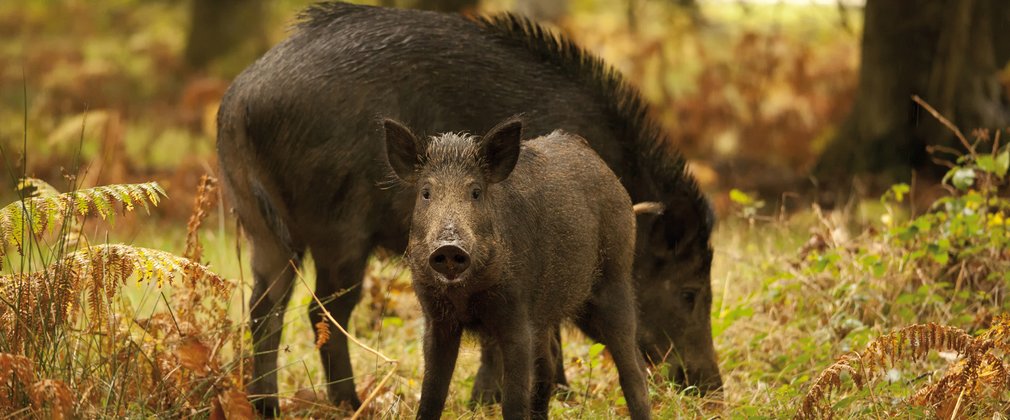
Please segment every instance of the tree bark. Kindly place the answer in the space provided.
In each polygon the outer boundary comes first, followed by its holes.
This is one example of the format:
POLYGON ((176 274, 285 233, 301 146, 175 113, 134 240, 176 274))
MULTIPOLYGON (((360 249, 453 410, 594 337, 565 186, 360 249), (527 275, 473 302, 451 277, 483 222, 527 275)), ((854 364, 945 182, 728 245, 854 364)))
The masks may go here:
POLYGON ((1008 56, 998 51, 1006 42, 998 35, 994 14, 1009 16, 1003 0, 949 0, 912 3, 888 0, 867 0, 862 44, 859 84, 853 109, 840 128, 837 136, 827 147, 814 171, 815 178, 830 189, 847 187, 854 176, 866 177, 870 186, 884 187, 896 181, 907 181, 914 170, 929 176, 941 175, 944 169, 933 163, 927 151, 928 145, 941 145, 963 150, 950 131, 912 101, 912 95, 918 95, 967 133, 976 128, 1002 128, 1009 122, 1006 95, 998 81, 998 72, 1008 56))
POLYGON ((267 44, 265 37, 265 2, 261 0, 191 0, 191 22, 187 38, 185 57, 189 68, 196 70, 203 70, 215 60, 248 45, 256 55, 265 51, 267 44))

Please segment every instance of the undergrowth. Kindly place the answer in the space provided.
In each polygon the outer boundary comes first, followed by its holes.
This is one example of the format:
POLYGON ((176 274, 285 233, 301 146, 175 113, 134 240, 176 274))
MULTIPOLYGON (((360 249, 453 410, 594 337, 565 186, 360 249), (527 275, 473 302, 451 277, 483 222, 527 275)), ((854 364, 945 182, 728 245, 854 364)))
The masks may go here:
MULTIPOLYGON (((1005 296, 1010 280, 1007 185, 1008 147, 980 132, 968 153, 952 162, 946 192, 927 212, 914 216, 907 208, 911 186, 895 185, 880 200, 837 211, 819 210, 774 218, 761 217, 762 201, 738 191, 731 194, 741 214, 725 222, 716 239, 713 327, 726 387, 724 394, 700 399, 660 378, 649 383, 656 417, 827 418, 919 416, 950 418, 990 416, 1009 410, 1006 356, 1010 326, 1005 296), (760 242, 774 237, 791 238, 773 246, 760 242), (795 240, 795 233, 810 229, 804 240, 795 240)), ((0 412, 40 417, 205 416, 247 417, 253 415, 244 388, 249 379, 248 338, 234 304, 243 287, 208 270, 197 233, 215 202, 214 181, 205 177, 197 191, 182 257, 144 247, 93 242, 102 235, 85 233, 79 226, 87 216, 111 222, 113 215, 157 205, 165 194, 154 184, 126 185, 64 193, 34 179, 20 183, 26 198, 1 209, 4 247, 0 300, 0 412), (141 312, 121 295, 126 284, 145 283, 159 303, 152 313, 141 312)), ((419 345, 421 318, 402 265, 393 257, 381 254, 371 262, 363 286, 366 298, 352 318, 351 333, 379 351, 352 350, 362 398, 371 398, 365 414, 380 418, 410 417, 416 405, 422 371, 419 345)), ((333 326, 311 326, 303 319, 312 287, 301 281, 287 316, 291 319, 282 351, 282 401, 288 415, 331 416, 343 414, 324 401, 316 347, 333 326)), ((566 370, 574 393, 551 404, 552 417, 619 417, 625 413, 615 371, 603 348, 566 329, 565 338, 566 370)), ((465 404, 477 363, 476 344, 464 345, 446 409, 448 417, 496 418, 497 408, 472 410, 465 404)))
MULTIPOLYGON (((971 143, 955 129, 966 151, 959 156, 951 150, 935 151, 936 159, 951 168, 944 180, 946 193, 921 214, 912 216, 906 207, 912 188, 907 184, 894 185, 875 205, 827 213, 814 205, 809 239, 795 251, 765 262, 756 272, 762 283, 736 306, 717 313, 716 318, 741 312, 752 323, 729 326, 723 347, 734 347, 723 353, 723 368, 747 364, 747 390, 764 389, 770 394, 735 406, 735 411, 749 417, 843 418, 906 415, 946 418, 989 417, 1010 411, 1007 353, 1010 324, 1006 295, 1010 290, 1010 201, 1006 196, 1010 149, 999 141, 999 133, 975 132, 971 143), (852 213, 860 213, 869 220, 853 223, 852 213), (825 354, 840 354, 833 362, 821 358, 825 354), (947 163, 939 152, 953 153, 947 163), (744 362, 732 359, 750 357, 744 362)), ((737 190, 731 196, 750 225, 766 223, 794 230, 793 221, 761 219, 757 214, 762 202, 737 190)))
POLYGON ((87 216, 98 216, 111 224, 115 215, 157 205, 166 193, 157 183, 111 185, 62 193, 39 179, 24 179, 17 185, 22 198, 0 210, 0 249, 13 248, 14 254, 2 258, 11 272, 0 277, 0 413, 44 418, 226 415, 230 418, 250 418, 253 413, 243 390, 241 337, 225 311, 235 285, 201 265, 201 247, 196 233, 213 199, 213 179, 203 177, 190 223, 185 257, 163 251, 120 244, 93 244, 96 235, 85 235, 79 228, 87 216), (145 318, 120 293, 130 280, 151 285, 166 305, 145 318))

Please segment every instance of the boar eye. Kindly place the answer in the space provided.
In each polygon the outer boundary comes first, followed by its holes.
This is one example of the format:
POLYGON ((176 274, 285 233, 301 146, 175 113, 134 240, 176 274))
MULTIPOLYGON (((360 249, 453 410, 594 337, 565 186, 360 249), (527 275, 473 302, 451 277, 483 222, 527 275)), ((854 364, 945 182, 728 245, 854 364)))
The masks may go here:
POLYGON ((471 193, 472 199, 476 200, 480 198, 482 193, 483 192, 479 189, 481 188, 474 188, 471 193))
POLYGON ((430 200, 431 196, 430 190, 429 190, 426 188, 425 188, 421 190, 421 197, 425 200, 430 200))
POLYGON ((680 295, 681 299, 688 305, 693 306, 696 300, 697 292, 692 290, 682 291, 681 290, 680 295))

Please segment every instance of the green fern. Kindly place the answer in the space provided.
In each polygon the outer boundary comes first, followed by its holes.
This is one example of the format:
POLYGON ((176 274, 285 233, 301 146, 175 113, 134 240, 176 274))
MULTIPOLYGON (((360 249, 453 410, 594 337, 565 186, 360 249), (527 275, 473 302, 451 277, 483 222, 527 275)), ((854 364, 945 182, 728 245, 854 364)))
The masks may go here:
POLYGON ((64 264, 83 280, 94 282, 104 278, 107 283, 124 283, 132 276, 136 276, 139 283, 156 282, 159 287, 167 283, 172 284, 175 278, 183 276, 188 273, 208 280, 214 283, 221 283, 225 280, 213 273, 207 267, 188 259, 164 251, 121 244, 103 244, 89 247, 83 250, 68 254, 64 259, 64 264))
MULTIPOLYGON (((26 331, 19 331, 18 327, 37 325, 37 317, 42 313, 39 309, 50 312, 47 318, 54 320, 73 319, 79 308, 73 306, 73 298, 84 292, 93 320, 106 320, 105 304, 116 295, 120 285, 125 285, 129 279, 135 278, 138 283, 155 283, 160 287, 167 283, 171 285, 176 278, 193 277, 205 280, 216 288, 226 288, 231 286, 228 281, 211 271, 206 266, 185 258, 163 251, 120 244, 103 244, 89 247, 69 254, 43 271, 31 273, 0 276, 0 332, 16 343, 25 337, 26 331)), ((103 323, 98 322, 91 324, 97 327, 103 323)))
POLYGON ((66 217, 72 214, 84 217, 93 213, 112 224, 117 208, 116 203, 120 203, 124 212, 132 211, 139 205, 149 212, 151 206, 157 206, 162 198, 167 196, 162 187, 155 182, 136 184, 124 184, 94 187, 61 194, 49 184, 35 178, 27 178, 18 183, 19 190, 33 189, 32 196, 12 203, 0 209, 0 262, 4 258, 7 246, 14 246, 19 255, 24 255, 23 243, 29 235, 36 237, 52 231, 56 226, 60 226, 66 217))

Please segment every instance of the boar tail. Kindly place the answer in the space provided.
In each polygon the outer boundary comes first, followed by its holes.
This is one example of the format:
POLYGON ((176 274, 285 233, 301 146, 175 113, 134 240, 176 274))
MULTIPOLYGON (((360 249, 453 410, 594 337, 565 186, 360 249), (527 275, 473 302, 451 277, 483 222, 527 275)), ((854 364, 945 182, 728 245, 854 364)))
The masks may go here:
POLYGON ((296 252, 291 233, 283 216, 277 206, 272 202, 271 197, 262 183, 254 176, 249 176, 249 183, 250 190, 255 199, 260 215, 268 228, 272 231, 276 238, 284 248, 286 254, 291 255, 296 265, 300 265, 300 253, 296 252))

